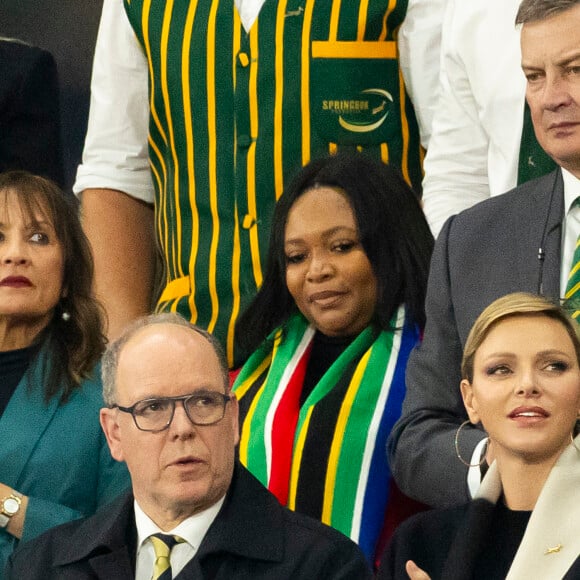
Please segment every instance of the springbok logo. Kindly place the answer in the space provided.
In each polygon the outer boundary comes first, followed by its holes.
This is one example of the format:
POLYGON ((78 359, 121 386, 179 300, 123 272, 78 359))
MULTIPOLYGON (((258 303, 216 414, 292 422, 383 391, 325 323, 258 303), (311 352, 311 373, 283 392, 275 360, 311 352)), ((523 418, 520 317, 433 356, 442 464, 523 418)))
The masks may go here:
POLYGON ((356 112, 360 114, 364 109, 370 113, 370 118, 367 114, 364 119, 356 119, 350 114, 354 112, 348 108, 342 110, 338 118, 339 124, 347 131, 358 133, 366 133, 374 130, 381 126, 389 115, 393 98, 391 94, 385 90, 376 88, 362 90, 360 94, 369 95, 375 95, 379 97, 377 104, 366 101, 366 107, 360 107, 356 112))

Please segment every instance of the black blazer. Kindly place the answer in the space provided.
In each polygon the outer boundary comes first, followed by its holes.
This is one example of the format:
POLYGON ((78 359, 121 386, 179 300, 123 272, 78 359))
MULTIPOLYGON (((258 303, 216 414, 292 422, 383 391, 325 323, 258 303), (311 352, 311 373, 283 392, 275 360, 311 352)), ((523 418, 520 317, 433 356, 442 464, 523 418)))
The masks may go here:
POLYGON ((12 169, 23 169, 54 180, 59 186, 63 187, 63 162, 61 148, 59 98, 59 90, 56 64, 51 54, 41 49, 13 40, 0 39, 0 173, 12 169))
MULTIPOLYGON (((464 505, 444 510, 434 510, 417 514, 401 524, 382 558, 377 580, 409 580, 404 567, 408 560, 412 560, 430 575, 431 580, 471 580, 479 553, 487 538, 495 505, 485 499, 478 499, 464 505)), ((580 580, 580 556, 565 575, 563 580, 580 580)), ((538 580, 560 580, 553 578, 538 578, 538 580)), ((493 553, 488 556, 493 559, 493 553)))
MULTIPOLYGON (((371 572, 361 551, 352 541, 333 529, 305 516, 290 511, 284 507, 241 465, 237 465, 231 486, 223 506, 204 539, 196 555, 178 576, 179 580, 196 579, 228 580, 235 579, 262 580, 335 580, 365 580, 371 578, 371 572)), ((124 496, 90 518, 73 522, 50 530, 38 538, 20 546, 10 558, 5 578, 17 580, 82 580, 86 579, 123 580, 134 578, 136 534, 132 494, 124 496)))

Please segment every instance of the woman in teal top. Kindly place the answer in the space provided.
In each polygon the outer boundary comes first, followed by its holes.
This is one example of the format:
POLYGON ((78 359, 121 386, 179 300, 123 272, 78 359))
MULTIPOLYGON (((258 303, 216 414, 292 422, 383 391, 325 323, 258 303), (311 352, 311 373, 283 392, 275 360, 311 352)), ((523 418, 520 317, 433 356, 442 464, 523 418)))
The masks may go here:
POLYGON ((0 575, 10 554, 19 542, 29 539, 55 525, 90 514, 129 486, 126 468, 112 459, 99 424, 99 410, 102 405, 101 386, 96 367, 104 346, 100 308, 91 293, 93 268, 90 250, 74 208, 52 182, 25 172, 17 171, 0 174, 0 441, 0 575))

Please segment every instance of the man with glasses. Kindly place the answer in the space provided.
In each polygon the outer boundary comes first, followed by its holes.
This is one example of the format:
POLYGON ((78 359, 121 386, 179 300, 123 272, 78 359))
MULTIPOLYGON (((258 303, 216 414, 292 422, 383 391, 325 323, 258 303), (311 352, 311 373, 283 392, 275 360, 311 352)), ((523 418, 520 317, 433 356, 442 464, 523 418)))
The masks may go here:
POLYGON ((172 578, 253 579, 365 579, 371 576, 361 551, 346 537, 314 520, 287 510, 235 460, 235 447, 238 442, 238 401, 230 392, 226 361, 218 342, 212 336, 174 314, 158 314, 140 320, 107 349, 102 362, 105 408, 101 410, 101 423, 114 459, 126 462, 132 478, 132 492, 93 517, 56 528, 23 548, 10 562, 7 577, 48 580, 52 578, 161 579, 172 578))

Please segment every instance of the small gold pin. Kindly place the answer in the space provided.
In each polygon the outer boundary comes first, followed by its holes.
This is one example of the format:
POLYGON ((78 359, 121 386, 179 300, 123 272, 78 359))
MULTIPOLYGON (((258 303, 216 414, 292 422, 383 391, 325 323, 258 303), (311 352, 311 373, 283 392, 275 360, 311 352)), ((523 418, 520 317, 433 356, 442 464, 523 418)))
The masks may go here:
POLYGON ((548 548, 544 554, 544 555, 548 555, 560 552, 563 547, 562 543, 557 545, 551 548, 548 548))

